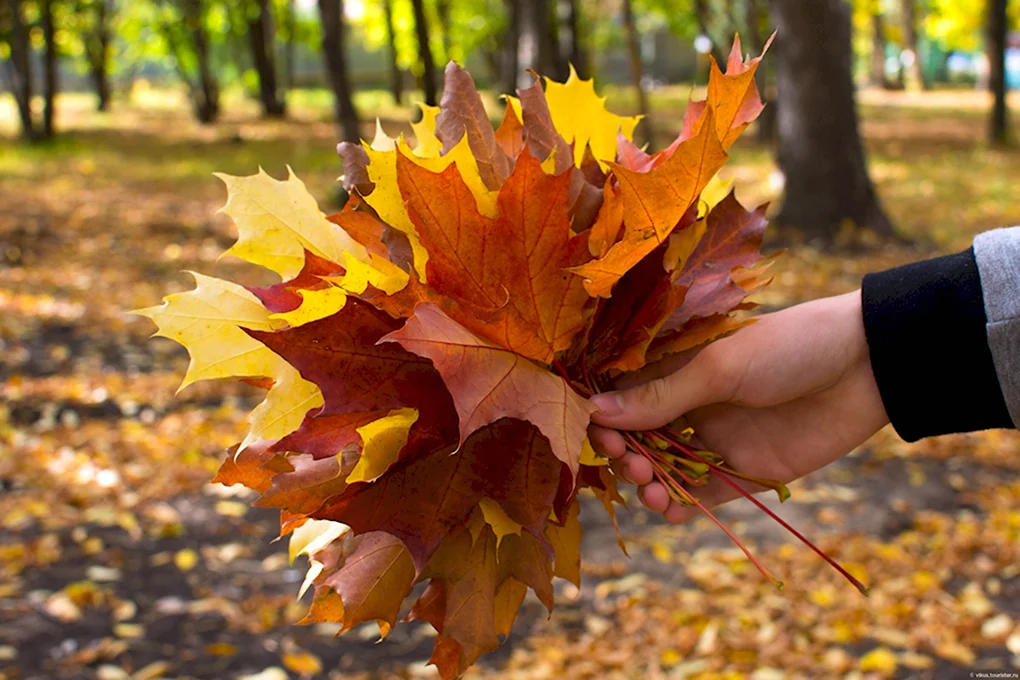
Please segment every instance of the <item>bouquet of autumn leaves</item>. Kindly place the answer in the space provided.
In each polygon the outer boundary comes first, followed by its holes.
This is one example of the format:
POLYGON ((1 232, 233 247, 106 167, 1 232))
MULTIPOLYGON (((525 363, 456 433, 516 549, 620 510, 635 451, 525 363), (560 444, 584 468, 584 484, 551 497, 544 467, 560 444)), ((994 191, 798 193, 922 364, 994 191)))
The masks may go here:
MULTIPOLYGON (((456 677, 508 633, 529 587, 551 611, 554 576, 580 583, 578 492, 589 488, 612 516, 620 497, 612 471, 593 452, 586 438, 592 394, 666 356, 693 352, 744 323, 732 314, 765 282, 759 249, 765 224, 764 207, 746 212, 731 193, 709 209, 701 195, 727 159, 727 150, 763 107, 753 79, 760 57, 744 62, 738 40, 724 72, 713 63, 706 101, 691 102, 680 137, 666 149, 650 155, 630 141, 639 119, 611 114, 588 80, 540 81, 507 100, 502 124, 494 131, 469 73, 450 63, 440 108, 423 106, 414 146, 379 133, 371 144, 339 146, 350 198, 340 213, 326 217, 297 178, 221 176, 230 194, 224 210, 236 223, 240 238, 228 253, 278 272, 283 282, 260 289, 194 274, 198 287, 141 312, 156 321, 160 334, 184 344, 192 359, 184 382, 235 376, 269 387, 265 400, 252 412, 250 433, 225 460, 215 481, 242 484, 261 494, 258 505, 281 509, 281 535, 291 535, 291 555, 308 554, 314 599, 305 622, 340 622, 342 631, 374 619, 385 637, 416 583, 428 582, 407 617, 431 623, 438 632, 432 661, 445 679, 456 677)), ((689 490, 727 469, 721 457, 691 448, 689 433, 665 431, 631 440, 635 448, 658 461, 676 498, 697 503, 689 490)))

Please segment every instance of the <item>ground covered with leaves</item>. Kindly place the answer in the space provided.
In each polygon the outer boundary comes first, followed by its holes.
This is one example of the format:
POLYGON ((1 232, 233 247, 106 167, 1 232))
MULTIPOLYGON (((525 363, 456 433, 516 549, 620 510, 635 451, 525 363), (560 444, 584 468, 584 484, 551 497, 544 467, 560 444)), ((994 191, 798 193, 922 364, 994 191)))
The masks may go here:
MULTIPOLYGON (((218 128, 194 128, 176 107, 121 108, 102 118, 85 112, 87 102, 68 101, 65 125, 78 130, 52 147, 0 149, 0 477, 0 678, 357 678, 432 677, 430 627, 418 623, 397 627, 382 645, 372 624, 334 641, 335 625, 293 626, 308 607, 294 599, 305 565, 289 565, 275 512, 249 507, 250 496, 208 483, 229 446, 245 436, 245 415, 261 397, 257 388, 205 381, 173 395, 188 364, 185 352, 167 340, 148 340, 152 324, 126 313, 191 285, 181 269, 266 284, 265 274, 232 259, 217 259, 236 237, 229 219, 214 214, 225 198, 212 170, 250 175, 260 164, 280 179, 292 163, 325 209, 335 197, 334 129, 316 106, 297 107, 300 122, 263 124, 240 113, 218 128)), ((795 485, 780 513, 873 588, 868 600, 750 505, 735 504, 719 513, 788 586, 780 594, 705 520, 669 527, 633 503, 621 519, 632 557, 620 555, 611 523, 591 505, 581 507, 586 566, 580 590, 562 582, 552 618, 530 597, 507 643, 470 672, 468 677, 575 678, 966 678, 978 672, 1020 672, 1020 436, 999 432, 944 438, 907 446, 885 430, 853 455, 795 485)), ((981 98, 956 92, 925 97, 865 95, 865 128, 881 196, 912 245, 876 247, 852 241, 833 251, 795 242, 777 265, 776 281, 759 299, 768 309, 853 289, 865 272, 964 248, 981 229, 1020 223, 1020 155, 983 149, 981 98)), ((734 161, 724 170, 746 206, 771 198, 778 188, 767 150, 747 144, 734 148, 734 161)), ((656 103, 664 140, 678 131, 685 93, 666 93, 656 103)), ((391 135, 405 128, 407 120, 385 121, 391 135)))

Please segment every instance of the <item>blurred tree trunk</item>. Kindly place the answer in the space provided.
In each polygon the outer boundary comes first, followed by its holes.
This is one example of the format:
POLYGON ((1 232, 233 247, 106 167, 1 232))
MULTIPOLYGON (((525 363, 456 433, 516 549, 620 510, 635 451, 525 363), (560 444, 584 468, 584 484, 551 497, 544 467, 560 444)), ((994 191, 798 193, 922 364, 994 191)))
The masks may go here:
MULTIPOLYGON (((761 63, 755 74, 756 84, 763 101, 767 105, 759 116, 757 123, 757 142, 766 146, 774 143, 776 135, 777 102, 770 91, 769 76, 770 68, 773 60, 769 59, 761 63)), ((748 30, 748 47, 752 55, 759 55, 764 47, 762 24, 768 13, 761 11, 760 0, 745 0, 745 12, 748 30)), ((773 44, 773 54, 776 48, 773 44)))
POLYGON ((851 29, 849 10, 843 0, 772 0, 773 18, 783 39, 782 48, 778 53, 779 121, 779 166, 785 176, 785 198, 778 222, 798 229, 810 236, 830 240, 836 237, 845 222, 888 236, 894 235, 892 226, 882 209, 868 173, 864 150, 859 133, 852 74, 851 29))
POLYGON ((429 41, 429 29, 423 0, 412 0, 419 54, 423 69, 422 84, 426 104, 435 107, 438 103, 437 90, 438 88, 433 57, 429 41))
POLYGON ((710 39, 711 43, 711 54, 720 65, 726 65, 727 57, 723 51, 722 44, 712 32, 712 24, 711 9, 709 5, 709 0, 694 0, 695 17, 701 33, 710 39))
POLYGON ((85 50, 89 70, 95 89, 97 97, 97 110, 103 112, 108 110, 111 97, 111 91, 109 77, 110 43, 111 45, 110 18, 113 9, 111 0, 98 0, 95 5, 96 16, 95 21, 95 30, 89 35, 85 37, 85 50))
POLYGON ((509 3, 508 12, 509 12, 507 29, 503 49, 503 76, 504 82, 503 91, 508 94, 514 94, 517 88, 520 66, 520 47, 521 17, 520 2, 516 0, 509 3))
POLYGON ((631 0, 622 0, 622 15, 627 37, 631 77, 637 93, 639 112, 644 118, 642 124, 636 132, 636 142, 641 145, 651 142, 654 136, 652 128, 652 122, 649 116, 649 108, 647 96, 643 84, 643 72, 640 39, 635 23, 631 0))
POLYGON ((356 143, 360 140, 358 116, 353 101, 351 84, 347 66, 346 53, 346 42, 343 0, 318 0, 318 4, 322 27, 322 45, 331 87, 334 93, 336 116, 343 140, 356 143))
POLYGON ((450 53, 451 51, 451 11, 450 0, 435 0, 436 14, 438 21, 441 34, 441 42, 443 47, 444 55, 447 60, 451 59, 450 53))
POLYGON ((297 43, 295 34, 296 30, 296 19, 295 4, 296 0, 285 0, 286 11, 284 20, 284 24, 287 38, 284 46, 284 85, 287 91, 292 91, 295 87, 295 52, 297 43))
MULTIPOLYGON (((191 87, 194 108, 197 119, 204 124, 213 123, 220 113, 220 91, 218 81, 212 69, 208 39, 203 21, 204 13, 202 0, 180 0, 184 26, 189 31, 198 69, 198 82, 194 83, 187 79, 191 87)), ((178 55, 178 70, 183 72, 183 63, 180 58, 181 45, 179 39, 175 51, 178 55)), ((173 27, 166 27, 169 34, 174 32, 173 27)))
POLYGON ((394 23, 393 23, 392 0, 383 0, 383 6, 385 18, 386 37, 389 51, 390 63, 390 79, 391 91, 394 101, 398 106, 401 104, 403 96, 403 76, 398 61, 398 55, 394 23))
POLYGON ((870 79, 873 85, 890 90, 891 84, 886 74, 886 45, 884 17, 876 4, 871 16, 872 24, 872 46, 870 70, 870 79))
POLYGON ((1008 23, 1007 8, 1008 0, 989 0, 987 22, 987 53, 990 67, 989 72, 989 87, 994 99, 989 124, 989 142, 994 146, 1004 146, 1010 141, 1007 102, 1007 89, 1005 77, 1005 58, 1008 23))
POLYGON ((41 25, 45 44, 44 51, 44 100, 42 136, 47 139, 52 138, 55 132, 56 96, 59 88, 58 77, 58 55, 55 37, 55 29, 53 13, 53 0, 41 0, 39 7, 41 25))
POLYGON ((908 80, 911 87, 923 90, 928 90, 928 84, 925 76, 919 48, 919 43, 917 26, 918 22, 915 0, 902 0, 902 14, 904 25, 904 39, 906 48, 914 56, 908 68, 909 74, 908 80))
POLYGON ((583 79, 588 79, 592 77, 589 62, 590 61, 583 36, 582 25, 581 9, 579 0, 565 0, 566 15, 570 36, 570 42, 569 59, 578 75, 583 79))
POLYGON ((259 81, 259 95, 265 118, 281 118, 285 116, 286 109, 285 102, 278 94, 275 52, 275 30, 271 4, 270 0, 258 0, 253 12, 248 19, 248 33, 254 62, 259 81))
POLYGON ((565 80, 568 70, 565 60, 560 52, 558 36, 557 23, 553 20, 552 5, 548 0, 518 0, 519 42, 519 67, 533 70, 544 76, 548 76, 558 80, 565 80))
POLYGON ((16 101, 21 125, 21 137, 28 141, 33 141, 37 138, 31 110, 31 100, 33 92, 31 53, 28 29, 24 21, 23 8, 23 0, 8 0, 10 7, 10 43, 11 55, 8 64, 8 74, 12 93, 16 101))

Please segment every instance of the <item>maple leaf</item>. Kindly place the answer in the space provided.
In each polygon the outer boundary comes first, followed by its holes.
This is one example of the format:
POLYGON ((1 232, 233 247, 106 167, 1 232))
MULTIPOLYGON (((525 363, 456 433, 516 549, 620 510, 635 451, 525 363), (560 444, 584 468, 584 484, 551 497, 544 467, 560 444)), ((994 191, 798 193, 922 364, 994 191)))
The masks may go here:
POLYGON ((748 295, 748 290, 734 281, 731 272, 738 267, 748 267, 761 259, 760 249, 764 232, 768 222, 766 216, 767 205, 763 205, 753 211, 746 211, 732 192, 707 215, 703 237, 697 240, 688 255, 674 254, 672 263, 677 273, 677 280, 688 288, 684 301, 669 320, 667 328, 679 328, 691 319, 730 311, 748 295))
POLYGON ((614 161, 617 154, 617 134, 622 133, 627 139, 631 139, 641 116, 623 117, 609 112, 605 106, 605 97, 598 96, 595 92, 593 79, 581 80, 571 64, 568 79, 562 84, 547 78, 545 96, 555 129, 570 143, 574 144, 574 163, 581 164, 586 146, 590 147, 594 157, 600 161, 614 161))
POLYGON ((402 328, 382 338, 383 343, 399 343, 407 350, 430 359, 450 391, 459 416, 460 438, 462 442, 474 431, 505 417, 518 418, 533 423, 548 440, 554 454, 576 472, 581 447, 594 405, 577 395, 563 380, 519 355, 481 339, 459 324, 434 305, 426 303, 417 307, 414 314, 402 328))
POLYGON ((248 177, 236 177, 220 173, 216 174, 228 187, 228 200, 222 211, 233 219, 239 231, 238 241, 226 253, 266 267, 276 272, 286 279, 297 275, 303 267, 305 250, 338 264, 344 264, 349 254, 356 259, 367 260, 365 249, 342 230, 328 221, 302 183, 288 166, 288 179, 283 182, 277 181, 260 169, 259 174, 248 177))
POLYGON ((728 149, 752 121, 756 119, 764 108, 755 80, 756 70, 775 37, 774 33, 766 43, 760 56, 744 62, 739 35, 735 36, 725 74, 720 69, 714 58, 711 59, 709 83, 706 101, 691 102, 685 114, 683 129, 680 138, 685 139, 696 135, 706 120, 705 113, 709 109, 723 147, 728 149))
POLYGON ((561 463, 552 455, 548 443, 535 428, 518 420, 505 419, 475 433, 454 453, 454 446, 439 448, 430 453, 401 459, 374 482, 350 484, 341 494, 329 499, 315 514, 316 518, 342 522, 354 528, 356 532, 384 531, 400 538, 407 546, 416 565, 421 568, 451 530, 464 524, 483 497, 497 502, 506 514, 534 534, 538 540, 548 545, 543 533, 559 483, 561 463))
POLYGON ((404 597, 411 591, 415 578, 414 566, 404 545, 397 538, 382 532, 373 532, 362 535, 357 545, 338 569, 323 579, 316 587, 316 597, 304 623, 328 621, 341 623, 341 633, 363 622, 373 620, 377 621, 384 638, 395 623, 404 597))
POLYGON ((435 120, 436 136, 443 142, 442 153, 448 152, 465 136, 476 160, 482 180, 490 190, 497 190, 510 172, 511 165, 508 156, 497 143, 495 134, 473 79, 466 69, 451 60, 446 67, 442 100, 440 104, 441 111, 435 120))
POLYGON ((618 164, 610 164, 619 182, 624 209, 624 235, 620 241, 611 246, 604 257, 570 270, 586 278, 585 289, 593 296, 610 297, 612 286, 633 267, 669 236, 728 157, 723 149, 712 125, 705 125, 699 134, 679 145, 670 158, 656 168, 644 173, 631 171, 618 164))
MULTIPOLYGON (((735 138, 761 110, 753 76, 761 57, 744 63, 737 41, 724 74, 713 64, 707 100, 689 107, 684 131, 669 148, 651 154, 629 141, 639 119, 612 115, 589 82, 572 73, 564 84, 541 80, 506 99, 503 122, 494 132, 470 74, 455 64, 448 65, 441 107, 422 106, 415 147, 387 135, 378 120, 372 142, 339 145, 349 199, 340 213, 325 217, 295 177, 279 183, 263 173, 249 178, 224 178, 240 239, 231 252, 280 273, 282 283, 251 289, 199 277, 196 290, 168 298, 164 306, 144 311, 164 335, 184 344, 192 358, 184 383, 232 375, 269 389, 246 437, 222 465, 216 481, 243 484, 261 493, 257 504, 281 510, 281 535, 291 534, 291 558, 307 554, 310 567, 301 591, 315 586, 315 598, 305 622, 337 621, 343 630, 373 618, 386 636, 414 582, 429 581, 409 616, 431 623, 438 632, 431 660, 444 679, 457 677, 508 633, 529 588, 551 610, 554 575, 580 583, 579 491, 590 489, 616 524, 617 478, 585 438, 593 404, 583 396, 660 367, 647 364, 673 353, 672 363, 688 360, 701 346, 749 322, 733 312, 752 308, 746 297, 765 284, 769 259, 759 259, 765 208, 746 212, 731 194, 722 198, 717 172, 735 138)), ((666 454, 708 467, 677 433, 664 429, 638 437, 666 436, 666 454)))
POLYGON ((495 133, 496 142, 508 157, 512 159, 517 157, 521 152, 524 146, 523 131, 523 126, 515 110, 512 99, 508 97, 506 103, 503 121, 495 133))
POLYGON ((546 176, 538 160, 525 150, 518 158, 513 172, 500 190, 497 201, 500 216, 493 220, 475 211, 469 190, 453 165, 437 176, 404 159, 398 159, 398 181, 423 244, 433 253, 429 261, 429 281, 433 289, 457 302, 457 307, 447 308, 452 315, 489 339, 520 354, 549 363, 557 351, 567 348, 584 323, 583 310, 588 300, 581 279, 562 270, 588 258, 583 237, 571 234, 568 202, 570 175, 546 176))

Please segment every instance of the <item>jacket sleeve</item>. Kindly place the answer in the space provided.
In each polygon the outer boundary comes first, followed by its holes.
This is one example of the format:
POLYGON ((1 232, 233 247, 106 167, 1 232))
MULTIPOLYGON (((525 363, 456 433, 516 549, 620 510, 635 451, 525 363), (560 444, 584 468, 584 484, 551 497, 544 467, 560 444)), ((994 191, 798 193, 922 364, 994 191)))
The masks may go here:
POLYGON ((974 251, 982 285, 984 306, 987 319, 987 337, 995 369, 1006 406, 1014 424, 1020 425, 1020 226, 987 232, 978 236, 974 242, 974 251))
POLYGON ((898 434, 907 441, 949 433, 1013 427, 1018 420, 1010 415, 1020 415, 1020 357, 1017 353, 1020 336, 1020 281, 1017 274, 1020 257, 1020 241, 1013 240, 1012 264, 1007 263, 1004 246, 988 247, 1003 238, 992 231, 967 251, 867 275, 862 284, 864 323, 875 378, 887 413, 898 434), (1000 382, 1001 375, 1010 372, 1014 383, 1000 382), (1010 289, 993 277, 1010 278, 1010 289), (981 250, 985 271, 975 256, 981 250), (1006 394, 1012 388, 1011 406, 1007 406, 1006 394), (991 297, 993 306, 986 316, 986 305, 991 297))

